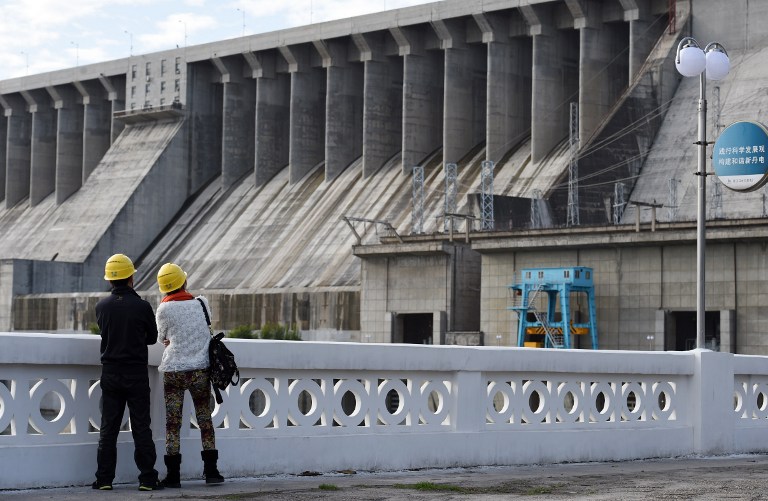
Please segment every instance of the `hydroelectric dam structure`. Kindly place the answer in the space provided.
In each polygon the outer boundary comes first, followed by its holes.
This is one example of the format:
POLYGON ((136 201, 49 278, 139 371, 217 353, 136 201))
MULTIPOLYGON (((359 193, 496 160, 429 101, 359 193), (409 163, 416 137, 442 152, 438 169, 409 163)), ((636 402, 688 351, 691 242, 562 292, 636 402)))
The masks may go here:
MULTIPOLYGON (((595 270, 599 322, 611 322, 624 303, 602 303, 601 279, 614 276, 592 263, 579 262, 578 249, 605 245, 636 247, 638 242, 609 236, 617 230, 628 236, 653 216, 661 226, 647 246, 658 249, 672 242, 690 248, 689 227, 695 216, 695 79, 683 79, 674 68, 675 51, 683 36, 720 40, 728 48, 735 74, 718 85, 718 119, 712 119, 710 138, 729 120, 761 118, 766 74, 752 61, 766 54, 768 6, 740 0, 726 6, 713 0, 448 0, 408 8, 141 55, 0 82, 0 330, 83 331, 94 321, 93 305, 107 289, 102 277, 105 258, 120 251, 137 263, 137 291, 158 302, 154 277, 161 264, 173 260, 188 271, 190 288, 212 300, 215 328, 276 322, 296 325, 308 340, 450 343, 450 333, 477 332, 510 345, 515 321, 500 297, 517 267, 592 266, 595 270), (538 260, 505 262, 509 277, 489 267, 495 255, 533 251, 538 260), (429 319, 407 317, 409 307, 429 319), (392 301, 395 288, 411 293, 392 301), (429 330, 415 340, 407 331, 429 330)), ((734 195, 725 190, 709 201, 720 223, 752 220, 756 242, 766 239, 764 194, 734 195)), ((644 334, 629 344, 614 333, 633 320, 626 315, 614 325, 601 323, 601 347, 622 348, 648 343, 644 334)))

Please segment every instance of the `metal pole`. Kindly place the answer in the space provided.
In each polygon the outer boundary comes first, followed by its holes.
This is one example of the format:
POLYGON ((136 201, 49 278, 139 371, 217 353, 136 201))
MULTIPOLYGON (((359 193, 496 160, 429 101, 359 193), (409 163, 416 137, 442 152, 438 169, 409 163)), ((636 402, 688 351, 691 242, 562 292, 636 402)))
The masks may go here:
POLYGON ((697 227, 697 327, 697 348, 702 349, 705 345, 705 235, 706 211, 706 117, 707 105, 705 96, 706 90, 706 84, 705 71, 700 74, 700 94, 698 116, 698 194, 697 204, 698 208, 697 227))

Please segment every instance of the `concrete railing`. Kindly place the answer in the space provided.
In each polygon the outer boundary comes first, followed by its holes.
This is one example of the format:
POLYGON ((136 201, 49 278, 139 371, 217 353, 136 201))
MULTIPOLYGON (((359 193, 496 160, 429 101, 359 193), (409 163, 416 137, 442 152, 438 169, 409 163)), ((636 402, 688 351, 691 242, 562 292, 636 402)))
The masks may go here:
MULTIPOLYGON (((392 470, 408 468, 618 460, 686 455, 761 452, 768 448, 768 369, 767 358, 702 351, 682 352, 622 352, 507 348, 226 340, 238 358, 243 384, 229 388, 214 414, 222 474, 230 476, 343 470, 392 470)), ((14 465, 13 475, 3 475, 1 489, 86 484, 93 480, 99 419, 99 337, 87 335, 5 334, 0 337, 0 433, 0 464, 14 465)), ((199 432, 191 425, 182 431, 183 477, 201 476, 199 432)), ((159 458, 164 452, 164 423, 161 379, 155 367, 150 367, 153 409, 152 423, 159 458)), ((118 481, 136 481, 131 433, 123 430, 119 439, 118 481)), ((150 363, 157 365, 162 347, 151 347, 150 363)), ((184 412, 194 421, 188 394, 184 412)))

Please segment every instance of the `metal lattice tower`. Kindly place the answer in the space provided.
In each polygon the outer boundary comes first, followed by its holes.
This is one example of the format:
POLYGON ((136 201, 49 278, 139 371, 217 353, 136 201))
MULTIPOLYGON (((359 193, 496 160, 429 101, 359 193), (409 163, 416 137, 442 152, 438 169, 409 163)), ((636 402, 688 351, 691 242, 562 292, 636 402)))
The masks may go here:
POLYGON ((412 216, 412 233, 417 234, 423 233, 424 207, 424 166, 415 166, 412 171, 413 175, 412 200, 413 207, 412 216))
POLYGON ((714 128, 714 137, 719 136, 721 127, 721 110, 720 87, 716 85, 713 90, 714 100, 714 118, 713 122, 714 128))
POLYGON ((763 190, 762 199, 762 217, 768 217, 768 186, 767 184, 763 190))
POLYGON ((667 202, 668 218, 670 222, 676 221, 678 212, 677 193, 677 186, 680 181, 678 179, 672 178, 668 180, 668 204, 667 202))
POLYGON ((494 230, 494 225, 493 182, 494 170, 494 162, 486 160, 482 162, 481 183, 481 212, 482 230, 494 230))
MULTIPOLYGON (((620 221, 622 215, 626 204, 624 190, 624 183, 616 183, 614 186, 614 199, 615 201, 613 207, 613 224, 618 225, 620 221)), ((638 206, 637 210, 640 210, 638 206)))
POLYGON ((715 179, 712 185, 712 202, 710 205, 712 211, 710 217, 717 219, 722 219, 723 217, 722 189, 721 183, 715 179))
POLYGON ((530 210, 531 218, 531 228, 541 228, 542 226, 540 203, 542 196, 541 190, 535 189, 532 194, 530 210))
POLYGON ((446 214, 455 214, 457 211, 457 164, 453 163, 449 163, 444 165, 445 186, 444 214, 446 215, 444 219, 444 230, 449 231, 452 219, 452 217, 446 214))
POLYGON ((579 125, 578 114, 578 104, 574 102, 570 103, 570 124, 569 147, 569 155, 570 159, 569 168, 568 189, 567 226, 575 226, 580 224, 579 219, 578 180, 578 165, 577 158, 579 142, 579 137, 578 129, 579 125))

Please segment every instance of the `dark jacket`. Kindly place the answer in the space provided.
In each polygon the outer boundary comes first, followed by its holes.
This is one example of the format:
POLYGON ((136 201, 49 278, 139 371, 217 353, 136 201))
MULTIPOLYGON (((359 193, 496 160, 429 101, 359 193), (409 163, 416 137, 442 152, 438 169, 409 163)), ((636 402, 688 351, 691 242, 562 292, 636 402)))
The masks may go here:
POLYGON ((148 345, 156 344, 158 334, 154 313, 150 304, 144 300, 131 288, 127 286, 113 287, 110 296, 99 301, 95 307, 97 320, 101 333, 101 360, 104 372, 113 373, 146 373, 148 364, 148 345))

